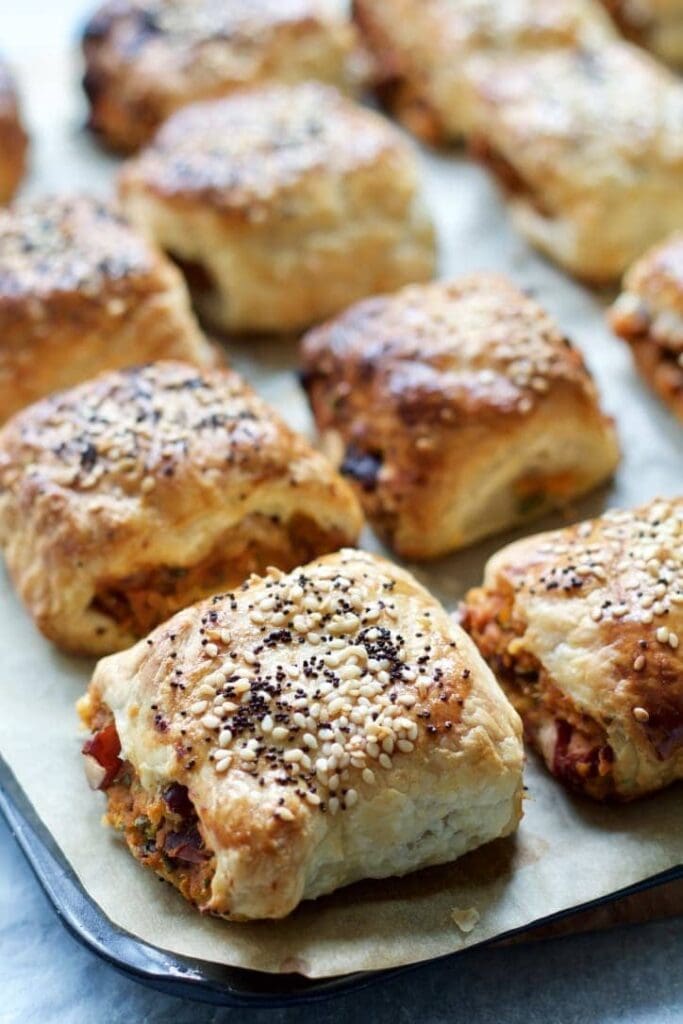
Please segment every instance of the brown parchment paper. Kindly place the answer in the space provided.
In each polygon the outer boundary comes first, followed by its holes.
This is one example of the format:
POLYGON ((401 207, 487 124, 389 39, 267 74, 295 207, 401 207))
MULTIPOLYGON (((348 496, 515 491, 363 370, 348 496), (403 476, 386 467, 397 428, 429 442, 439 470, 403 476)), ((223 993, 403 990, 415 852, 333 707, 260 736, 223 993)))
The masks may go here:
MULTIPOLYGON (((296 970, 313 978, 394 966, 446 954, 608 894, 683 863, 683 786, 625 808, 607 808, 570 798, 528 757, 526 815, 517 836, 477 851, 453 865, 397 880, 363 883, 302 907, 286 922, 239 925, 200 917, 171 889, 136 864, 113 833, 101 827, 103 798, 88 791, 82 772, 74 703, 87 683, 92 664, 63 657, 38 635, 2 575, 0 582, 0 751, 89 893, 114 923, 162 949, 217 962, 271 972, 296 970), (472 930, 465 934, 452 917, 479 918, 472 930)), ((537 258, 509 227, 502 204, 484 174, 459 154, 440 156, 422 152, 427 197, 439 227, 442 276, 479 269, 500 269, 537 294, 585 353, 596 374, 608 408, 617 418, 625 458, 613 486, 573 509, 566 519, 599 513, 608 503, 628 505, 683 490, 683 431, 638 382, 624 346, 608 334, 603 322, 604 296, 595 296, 537 258)), ((21 74, 35 144, 28 193, 84 188, 107 194, 117 162, 102 155, 80 129, 83 114, 66 36, 49 57, 43 49, 12 54, 21 74)), ((297 428, 311 429, 306 407, 296 380, 296 343, 252 341, 228 346, 232 361, 297 428)), ((500 537, 435 565, 410 568, 451 608, 465 589, 480 580, 485 558, 510 537, 500 537)), ((539 525, 544 528, 562 523, 558 516, 539 525)), ((365 544, 377 547, 369 532, 365 544)))

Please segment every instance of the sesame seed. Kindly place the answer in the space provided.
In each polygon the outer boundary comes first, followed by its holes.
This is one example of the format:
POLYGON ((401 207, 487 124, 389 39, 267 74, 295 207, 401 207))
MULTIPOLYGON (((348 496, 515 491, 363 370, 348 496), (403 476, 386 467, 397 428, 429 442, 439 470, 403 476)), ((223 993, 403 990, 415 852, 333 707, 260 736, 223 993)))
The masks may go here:
POLYGON ((208 713, 201 718, 201 723, 205 728, 210 729, 216 729, 220 727, 221 723, 221 719, 214 714, 208 713))
POLYGON ((253 576, 234 592, 214 598, 204 606, 200 631, 201 650, 218 660, 192 690, 194 666, 182 665, 182 647, 171 671, 181 671, 185 689, 174 693, 181 701, 177 721, 182 723, 183 705, 194 712, 192 742, 221 774, 232 764, 262 786, 279 787, 283 795, 277 810, 283 811, 285 792, 311 812, 338 814, 360 802, 361 785, 376 785, 376 776, 369 763, 391 772, 393 755, 410 756, 420 727, 429 735, 431 724, 420 722, 444 687, 444 637, 433 611, 419 611, 404 625, 403 599, 391 572, 377 570, 371 556, 339 553, 337 559, 371 564, 374 571, 339 572, 335 565, 323 565, 314 573, 302 568, 288 575, 253 576), (245 643, 244 616, 255 612, 263 618, 255 640, 251 628, 245 643), (418 705, 418 687, 424 687, 424 705, 418 705))
POLYGON ((643 723, 647 723, 650 717, 648 712, 645 708, 641 707, 635 707, 633 710, 633 714, 637 721, 643 723))

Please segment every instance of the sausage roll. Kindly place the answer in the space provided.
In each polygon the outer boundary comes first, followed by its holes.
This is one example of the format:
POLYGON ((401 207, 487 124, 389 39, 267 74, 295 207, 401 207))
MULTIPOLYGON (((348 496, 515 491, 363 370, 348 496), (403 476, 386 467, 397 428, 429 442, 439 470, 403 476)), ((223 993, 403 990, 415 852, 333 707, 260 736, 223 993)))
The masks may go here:
POLYGON ((242 587, 184 610, 130 650, 100 661, 80 710, 93 735, 83 746, 90 785, 107 792, 109 824, 122 831, 134 857, 169 881, 199 909, 235 920, 284 917, 301 902, 360 879, 386 877, 453 860, 469 850, 514 831, 521 817, 522 777, 521 723, 469 638, 444 610, 408 573, 373 555, 347 549, 285 574, 272 569, 265 577, 252 576, 242 587))
POLYGON ((658 500, 633 511, 613 511, 598 519, 519 541, 496 553, 486 567, 483 587, 468 593, 462 620, 522 717, 527 740, 539 751, 549 769, 568 787, 597 799, 630 800, 683 778, 683 645, 678 643, 683 634, 683 499, 658 500))
POLYGON ((627 273, 622 293, 610 311, 610 321, 615 331, 629 343, 637 366, 642 375, 683 422, 683 233, 677 233, 646 253, 627 273))
POLYGON ((5 204, 11 200, 25 172, 28 143, 28 138, 22 124, 18 101, 12 77, 4 62, 0 58, 0 204, 5 204))
POLYGON ((354 481, 371 523, 399 554, 413 559, 433 558, 562 505, 608 478, 620 457, 613 425, 600 411, 597 392, 582 358, 542 309, 501 276, 480 274, 448 282, 408 288, 397 294, 365 301, 330 323, 310 332, 303 342, 303 379, 322 438, 344 474, 354 481))
POLYGON ((622 31, 630 38, 649 49, 662 60, 678 68, 683 68, 683 0, 602 0, 622 31))
POLYGON ((12 210, 0 211, 0 419, 4 420, 19 409, 56 390, 72 386, 101 371, 167 357, 204 365, 217 360, 210 345, 203 337, 191 311, 184 279, 171 262, 129 227, 111 208, 91 198, 48 198, 16 205, 12 210))
POLYGON ((473 151, 489 166, 509 197, 513 218, 530 241, 574 274, 595 284, 615 280, 646 248, 674 229, 683 227, 683 85, 671 72, 640 50, 622 41, 591 50, 566 50, 512 59, 477 59, 467 68, 476 114, 476 130, 472 140, 473 151))
POLYGON ((466 70, 468 59, 477 54, 495 52, 513 52, 597 43, 616 35, 608 16, 590 0, 477 0, 354 0, 354 14, 364 39, 375 60, 375 84, 380 96, 409 129, 426 141, 439 144, 459 140, 470 126, 466 70))
POLYGON ((434 235, 419 194, 417 164, 413 153, 395 129, 375 113, 357 106, 326 85, 309 83, 293 87, 266 87, 223 100, 193 105, 175 114, 160 131, 152 145, 125 166, 120 178, 120 199, 131 220, 179 261, 187 271, 200 313, 214 326, 228 330, 294 331, 332 314, 370 293, 392 290, 410 281, 430 278, 434 268, 434 235))
POLYGON ((234 373, 222 370, 200 371, 183 363, 163 362, 141 368, 109 372, 69 391, 52 396, 15 415, 0 432, 0 540, 15 587, 41 631, 62 648, 76 652, 102 654, 127 646, 179 609, 271 565, 288 568, 356 539, 362 518, 352 491, 324 459, 279 419, 234 373))
POLYGON ((86 23, 83 46, 86 67, 84 86, 90 105, 90 125, 110 148, 130 153, 149 141, 159 125, 178 108, 193 101, 224 96, 240 88, 270 80, 292 83, 318 79, 355 92, 363 72, 357 53, 354 27, 325 0, 107 0, 86 23))

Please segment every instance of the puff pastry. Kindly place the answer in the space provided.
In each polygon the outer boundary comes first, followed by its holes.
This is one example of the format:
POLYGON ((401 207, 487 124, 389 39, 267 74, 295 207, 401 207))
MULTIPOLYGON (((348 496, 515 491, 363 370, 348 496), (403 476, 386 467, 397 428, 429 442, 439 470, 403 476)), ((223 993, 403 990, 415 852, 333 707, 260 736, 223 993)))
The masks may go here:
POLYGON ((180 608, 272 564, 287 568, 356 539, 362 518, 351 489, 304 439, 294 433, 232 371, 200 371, 183 363, 163 362, 132 370, 108 372, 69 391, 50 397, 17 414, 0 432, 0 540, 15 587, 41 631, 61 647, 77 652, 101 654, 125 647, 180 608))
POLYGON ((467 81, 467 63, 474 55, 495 52, 514 52, 598 43, 617 35, 608 17, 592 0, 480 0, 362 0, 354 0, 354 14, 364 39, 375 60, 375 85, 381 97, 410 130, 427 141, 440 144, 459 140, 470 127, 467 81))
POLYGON ((28 138, 22 124, 18 101, 12 76, 4 62, 0 57, 0 204, 10 202, 25 172, 28 143, 28 138))
POLYGON ((409 558, 433 558, 560 505, 596 486, 612 473, 619 458, 613 423, 601 413, 596 390, 582 359, 545 312, 501 275, 479 274, 448 282, 408 288, 396 295, 368 300, 307 335, 302 346, 303 379, 323 441, 345 475, 354 480, 370 521, 399 554, 409 558))
POLYGON ((86 24, 83 41, 86 70, 83 83, 90 105, 90 125, 112 149, 130 152, 149 141, 158 126, 179 107, 197 100, 219 97, 268 79, 291 83, 318 79, 354 91, 364 76, 353 27, 328 0, 107 0, 86 24))
POLYGON ((168 357, 183 359, 203 366, 218 360, 193 318, 183 278, 171 262, 129 227, 108 205, 84 196, 56 197, 20 203, 10 210, 0 212, 0 419, 4 420, 19 409, 52 392, 76 384, 101 371, 168 357))
POLYGON ((647 252, 627 273, 622 293, 610 311, 610 321, 616 333, 628 341, 639 371, 677 416, 683 422, 683 233, 677 233, 647 252))
POLYGON ((635 41, 649 49, 662 60, 676 67, 683 68, 683 0, 601 0, 624 33, 635 41))
POLYGON ((472 150, 487 163, 509 196, 512 217, 528 239, 569 271, 593 283, 609 282, 618 277, 647 247, 683 224, 683 84, 668 70, 639 49, 622 41, 589 50, 566 50, 511 59, 476 59, 468 68, 476 126, 472 150))
POLYGON ((683 645, 678 644, 683 635, 683 499, 658 500, 633 511, 613 511, 598 519, 519 541, 500 551, 487 564, 483 588, 471 591, 466 600, 463 621, 523 718, 527 740, 538 749, 549 769, 567 786, 595 798, 628 800, 661 788, 683 777, 683 645))
POLYGON ((434 237, 431 222, 422 207, 415 156, 396 130, 374 112, 360 108, 326 85, 308 83, 294 87, 270 86, 226 99, 187 107, 172 117, 158 134, 153 144, 124 167, 120 179, 120 199, 131 220, 177 259, 187 271, 199 311, 212 325, 228 330, 295 331, 334 313, 363 296, 431 277, 434 267, 434 237))
POLYGON ((469 850, 514 831, 521 817, 522 777, 521 724, 470 639, 444 610, 408 573, 370 554, 346 549, 286 574, 274 572, 184 611, 128 651, 100 661, 80 710, 94 734, 83 747, 90 784, 107 791, 109 823, 123 832, 133 856, 173 884, 198 908, 236 920, 284 917, 300 903, 365 877, 381 878, 452 860, 469 850))

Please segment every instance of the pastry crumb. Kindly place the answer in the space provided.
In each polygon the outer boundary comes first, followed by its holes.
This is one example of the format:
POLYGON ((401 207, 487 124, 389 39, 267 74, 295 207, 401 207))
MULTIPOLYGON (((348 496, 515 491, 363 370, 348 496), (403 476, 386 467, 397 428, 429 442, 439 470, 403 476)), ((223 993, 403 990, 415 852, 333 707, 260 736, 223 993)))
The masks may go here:
POLYGON ((467 908, 454 907, 451 912, 451 917, 462 933, 468 934, 474 930, 480 920, 480 914, 477 909, 473 907, 467 908))

